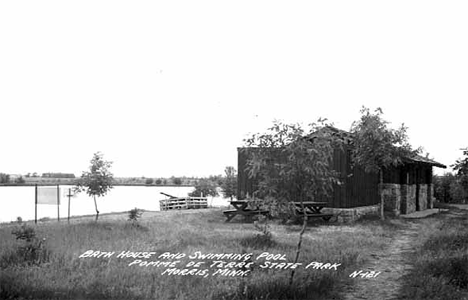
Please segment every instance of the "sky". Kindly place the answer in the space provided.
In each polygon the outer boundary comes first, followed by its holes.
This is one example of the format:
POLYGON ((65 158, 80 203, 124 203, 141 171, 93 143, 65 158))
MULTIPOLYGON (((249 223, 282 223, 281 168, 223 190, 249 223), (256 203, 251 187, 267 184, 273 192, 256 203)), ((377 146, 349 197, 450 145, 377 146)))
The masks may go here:
POLYGON ((205 176, 223 173, 226 166, 237 166, 237 149, 250 134, 265 131, 275 119, 290 123, 311 123, 323 116, 340 128, 349 131, 352 122, 359 119, 361 107, 382 108, 386 119, 396 129, 402 122, 407 126, 411 144, 415 147, 422 146, 430 157, 448 166, 462 156, 461 148, 468 147, 466 125, 468 90, 468 2, 464 1, 208 1, 120 1, 0 1, 0 172, 14 174, 60 172, 80 174, 87 169, 94 152, 101 151, 105 159, 113 161, 112 170, 115 176, 156 177, 183 176, 205 176))

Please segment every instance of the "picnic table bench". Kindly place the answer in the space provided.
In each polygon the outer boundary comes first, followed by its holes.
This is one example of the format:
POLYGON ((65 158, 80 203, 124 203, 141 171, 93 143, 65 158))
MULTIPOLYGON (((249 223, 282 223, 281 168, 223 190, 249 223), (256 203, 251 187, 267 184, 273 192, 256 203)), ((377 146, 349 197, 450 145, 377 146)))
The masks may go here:
POLYGON ((326 221, 329 221, 334 215, 330 213, 322 213, 321 210, 329 203, 325 202, 305 201, 301 202, 292 202, 295 212, 296 215, 299 216, 307 215, 307 217, 318 218, 316 217, 321 218, 326 221))
POLYGON ((231 201, 230 204, 236 209, 222 211, 224 212, 222 213, 227 217, 226 222, 228 222, 232 220, 236 215, 241 215, 249 219, 256 215, 265 215, 265 216, 269 215, 269 211, 267 210, 263 210, 258 207, 254 208, 248 208, 250 202, 252 201, 244 200, 234 200, 236 201, 231 201))

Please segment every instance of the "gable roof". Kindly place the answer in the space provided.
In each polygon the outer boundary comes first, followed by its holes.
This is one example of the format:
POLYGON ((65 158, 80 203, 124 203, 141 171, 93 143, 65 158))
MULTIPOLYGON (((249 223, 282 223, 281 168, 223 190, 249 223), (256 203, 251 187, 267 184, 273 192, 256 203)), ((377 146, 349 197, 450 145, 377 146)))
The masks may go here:
MULTIPOLYGON (((402 159, 408 163, 413 163, 424 164, 442 168, 446 168, 446 166, 441 163, 438 162, 423 156, 419 155, 415 155, 410 157, 406 157, 402 159)), ((330 131, 332 135, 339 136, 342 140, 347 142, 348 144, 352 142, 353 140, 353 134, 347 131, 339 129, 335 127, 331 126, 327 126, 321 129, 324 130, 328 130, 330 131)), ((308 137, 313 139, 313 134, 312 134, 308 137)))

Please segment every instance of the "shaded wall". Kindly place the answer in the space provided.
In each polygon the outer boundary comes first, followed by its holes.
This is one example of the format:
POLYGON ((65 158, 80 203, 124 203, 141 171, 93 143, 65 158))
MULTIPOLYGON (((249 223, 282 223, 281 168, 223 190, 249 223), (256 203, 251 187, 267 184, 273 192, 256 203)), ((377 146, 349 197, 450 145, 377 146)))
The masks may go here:
MULTIPOLYGON (((350 155, 347 149, 342 150, 336 149, 333 155, 333 159, 331 166, 337 173, 342 184, 334 186, 333 192, 328 199, 322 199, 329 203, 329 207, 337 207, 345 208, 358 207, 370 205, 374 205, 379 203, 378 188, 378 176, 364 172, 363 168, 351 166, 350 155)), ((238 199, 245 199, 247 195, 252 196, 254 192, 258 189, 258 178, 250 178, 247 169, 249 156, 247 151, 242 150, 246 148, 238 148, 238 189, 237 193, 238 199)), ((255 149, 249 149, 249 151, 255 151, 255 149)))
MULTIPOLYGON (((407 163, 401 166, 388 168, 383 171, 384 185, 382 190, 385 202, 385 209, 394 213, 394 215, 407 214, 419 210, 424 210, 433 206, 432 166, 427 164, 411 163, 407 163)), ((329 207, 340 208, 348 208, 375 205, 380 203, 379 187, 379 178, 378 174, 364 172, 363 168, 352 165, 349 151, 345 148, 344 150, 335 149, 331 166, 339 174, 339 178, 342 184, 335 186, 333 192, 328 199, 324 199, 328 204, 329 207)), ((249 194, 251 197, 258 187, 258 179, 249 177, 247 169, 248 155, 245 151, 241 151, 242 148, 238 148, 238 199, 245 199, 249 194)))

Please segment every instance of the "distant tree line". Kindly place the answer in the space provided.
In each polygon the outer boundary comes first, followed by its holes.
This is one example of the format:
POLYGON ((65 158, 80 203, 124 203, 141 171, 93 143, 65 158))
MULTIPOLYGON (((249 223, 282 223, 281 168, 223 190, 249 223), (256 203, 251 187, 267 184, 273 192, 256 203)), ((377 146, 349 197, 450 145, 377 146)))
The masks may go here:
POLYGON ((25 183, 25 181, 23 177, 21 176, 17 177, 13 177, 13 178, 8 174, 4 173, 0 173, 0 184, 6 184, 10 183, 21 184, 25 183))

